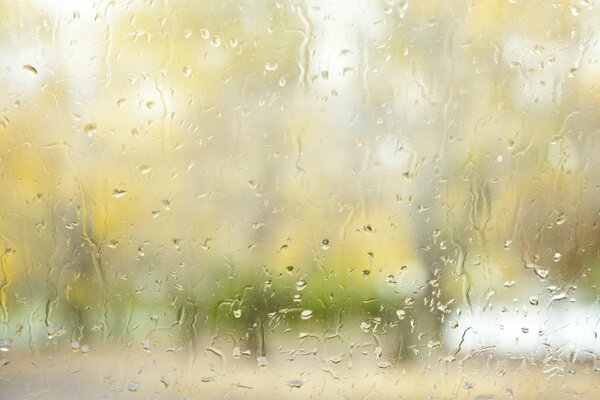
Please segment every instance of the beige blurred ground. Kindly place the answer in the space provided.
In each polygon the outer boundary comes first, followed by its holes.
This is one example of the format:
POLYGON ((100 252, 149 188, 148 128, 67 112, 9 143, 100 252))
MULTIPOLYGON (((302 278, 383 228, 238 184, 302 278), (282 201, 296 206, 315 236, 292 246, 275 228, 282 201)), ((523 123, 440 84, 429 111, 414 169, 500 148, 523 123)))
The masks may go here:
POLYGON ((272 355, 267 368, 261 368, 249 359, 234 360, 230 355, 225 356, 225 364, 210 351, 202 353, 194 360, 185 349, 174 352, 127 349, 122 351, 106 348, 95 348, 87 354, 54 351, 32 357, 23 354, 0 369, 0 398, 7 399, 271 399, 279 398, 294 399, 473 399, 481 400, 496 399, 592 399, 600 397, 600 387, 590 365, 584 363, 573 365, 574 374, 516 360, 475 360, 466 362, 461 369, 454 363, 425 365, 421 362, 401 363, 395 367, 378 368, 375 362, 359 355, 355 357, 351 369, 345 362, 335 365, 324 363, 315 355, 302 356, 291 362, 285 360, 289 355, 280 352, 272 355))

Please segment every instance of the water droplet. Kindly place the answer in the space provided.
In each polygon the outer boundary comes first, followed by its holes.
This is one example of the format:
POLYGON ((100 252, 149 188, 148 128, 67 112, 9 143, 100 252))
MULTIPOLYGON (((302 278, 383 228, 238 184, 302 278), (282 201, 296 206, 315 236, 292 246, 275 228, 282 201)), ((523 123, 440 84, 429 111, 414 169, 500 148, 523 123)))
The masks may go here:
POLYGON ((89 124, 85 124, 83 128, 85 133, 86 133, 90 136, 97 133, 97 125, 94 123, 87 123, 89 124))
POLYGON ((240 318, 242 314, 242 313, 241 309, 235 309, 237 310, 233 310, 233 314, 235 318, 240 318))
POLYGON ((264 356, 262 356, 257 358, 257 363, 259 367, 264 368, 268 365, 268 361, 266 357, 264 356))
POLYGON ((546 269, 534 267, 534 272, 539 278, 544 279, 549 275, 549 271, 546 269))
POLYGON ((85 344, 86 345, 81 346, 81 353, 86 354, 88 354, 90 350, 89 345, 85 344))
POLYGON ((9 338, 1 338, 0 341, 0 352, 9 352, 12 346, 12 340, 9 338))
POLYGON ((133 392, 135 392, 139 390, 140 384, 138 381, 131 381, 128 385, 127 390, 133 392))
POLYGON ((402 320, 404 319, 406 315, 406 311, 401 309, 397 309, 399 310, 396 310, 396 314, 398 318, 398 319, 402 320))
POLYGON ((394 276, 392 275, 388 275, 385 279, 385 283, 391 286, 395 285, 397 282, 394 276))
POLYGON ((329 239, 322 239, 321 244, 321 248, 324 250, 328 250, 330 246, 330 242, 329 239))
POLYGON ((531 305, 537 306, 539 303, 539 299, 538 301, 537 297, 533 296, 531 297, 530 297, 529 301, 531 305))
POLYGON ((127 194, 127 191, 120 189, 114 189, 112 193, 112 196, 117 199, 123 197, 127 194))
POLYGON ((304 383, 303 381, 298 379, 294 379, 287 382, 287 385, 291 387, 292 388, 301 388, 304 383))
POLYGON ((192 78, 193 75, 192 70, 189 66, 185 66, 182 68, 182 72, 185 77, 189 79, 192 78))
POLYGON ((576 5, 572 5, 570 8, 571 12, 573 16, 579 16, 580 14, 580 8, 576 5))
POLYGON ((234 359, 239 359, 241 355, 241 351, 239 347, 237 346, 236 346, 233 348, 232 355, 234 359))
POLYGON ((270 71, 276 71, 278 68, 278 62, 273 60, 269 60, 265 65, 265 70, 270 71))
POLYGON ((555 252, 553 257, 553 261, 555 262, 559 262, 560 261, 562 257, 561 253, 557 252, 555 252))
POLYGON ((558 215, 556 222, 557 225, 561 225, 565 223, 567 219, 567 216, 564 214, 562 213, 558 215))
POLYGON ((306 320, 311 319, 313 315, 313 311, 307 309, 302 311, 300 317, 301 315, 301 319, 306 320))
POLYGON ((212 46, 217 48, 221 46, 221 41, 219 37, 215 36, 212 36, 210 42, 212 46))
POLYGON ((366 321, 362 321, 360 324, 360 328, 365 332, 369 332, 371 327, 371 323, 366 321))
POLYGON ((29 64, 25 64, 27 65, 23 65, 23 69, 27 71, 32 73, 32 74, 36 75, 38 74, 38 70, 33 66, 29 64))
POLYGON ((168 387, 169 385, 169 378, 167 376, 163 375, 162 377, 161 375, 160 382, 164 384, 165 387, 168 387))
POLYGON ((301 291, 305 289, 307 284, 306 281, 302 280, 300 280, 296 282, 295 286, 297 291, 301 291))

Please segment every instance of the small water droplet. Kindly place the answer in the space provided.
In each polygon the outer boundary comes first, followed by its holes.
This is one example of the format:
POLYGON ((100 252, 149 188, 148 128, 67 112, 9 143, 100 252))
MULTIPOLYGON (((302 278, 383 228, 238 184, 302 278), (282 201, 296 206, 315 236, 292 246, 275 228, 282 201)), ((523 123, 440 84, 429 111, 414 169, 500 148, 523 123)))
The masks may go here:
POLYGON ((168 387, 169 385, 169 381, 170 383, 168 376, 165 375, 161 376, 160 381, 160 382, 164 384, 165 387, 168 387))
POLYGON ((538 301, 537 297, 533 296, 531 297, 530 297, 529 301, 531 305, 537 306, 539 303, 539 299, 538 301))
POLYGON ((123 197, 127 194, 127 191, 120 189, 114 189, 112 193, 112 196, 117 199, 123 197))
POLYGON ((83 128, 85 133, 86 133, 90 136, 97 133, 97 125, 94 123, 86 123, 83 128))
POLYGON ((576 5, 572 5, 570 8, 571 12, 573 16, 579 16, 580 14, 580 8, 576 5))
POLYGON ((274 60, 269 60, 265 65, 265 70, 270 71, 276 71, 278 68, 278 62, 274 60))
POLYGON ((241 309, 235 309, 237 310, 233 310, 233 314, 235 318, 240 318, 242 314, 242 313, 241 309))
POLYGON ((292 388, 301 388, 304 383, 303 381, 298 379, 294 379, 287 382, 287 385, 291 387, 292 388))
POLYGON ((396 314, 398 318, 398 319, 402 320, 404 319, 406 315, 406 311, 401 309, 397 309, 399 310, 396 310, 396 314))
POLYGON ((0 352, 7 352, 11 350, 12 344, 12 340, 9 338, 1 338, 0 341, 0 352))
POLYGON ((189 79, 192 78, 193 74, 192 70, 189 66, 185 66, 182 68, 182 72, 185 77, 189 79))
POLYGON ((211 45, 216 48, 220 47, 221 45, 221 41, 219 37, 215 36, 213 36, 210 41, 211 45))
POLYGON ((25 64, 27 65, 23 65, 23 69, 27 71, 32 73, 32 74, 36 75, 38 74, 38 70, 33 66, 29 64, 25 64))
POLYGON ((567 216, 564 214, 562 213, 558 215, 556 222, 557 225, 561 225, 565 223, 567 219, 567 216))
POLYGON ((388 275, 385 279, 385 283, 391 286, 395 285, 397 282, 394 276, 392 275, 388 275))
POLYGON ((559 262, 560 261, 562 257, 561 253, 557 252, 555 252, 553 257, 553 261, 555 262, 559 262))
POLYGON ((234 359, 239 359, 241 356, 241 351, 239 347, 237 346, 236 346, 233 348, 232 355, 234 359))
POLYGON ((268 364, 268 361, 266 357, 264 356, 262 356, 257 358, 257 362, 258 366, 262 368, 266 368, 268 364))
POLYGON ((321 244, 321 248, 324 250, 328 250, 330 246, 330 242, 329 239, 322 239, 321 244))
POLYGON ((298 280, 295 285, 297 291, 301 291, 305 289, 307 284, 306 281, 302 280, 298 280))
POLYGON ((549 271, 546 269, 534 267, 534 272, 539 278, 544 279, 549 275, 549 271))
POLYGON ((127 390, 133 392, 135 392, 139 390, 140 384, 138 381, 131 381, 128 385, 127 390))
POLYGON ((301 315, 301 319, 306 320, 311 319, 313 315, 313 311, 307 309, 302 311, 300 317, 301 315))
POLYGON ((365 332, 369 332, 369 331, 371 327, 371 323, 366 321, 362 321, 360 324, 360 328, 365 332))

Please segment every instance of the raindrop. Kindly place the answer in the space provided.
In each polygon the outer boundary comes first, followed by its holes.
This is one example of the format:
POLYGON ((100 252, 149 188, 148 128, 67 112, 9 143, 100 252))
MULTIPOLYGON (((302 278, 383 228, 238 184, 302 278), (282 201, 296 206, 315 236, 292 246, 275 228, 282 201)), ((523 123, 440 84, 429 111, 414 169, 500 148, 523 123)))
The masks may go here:
POLYGON ((295 285, 297 291, 301 291, 305 289, 307 284, 306 281, 302 280, 298 280, 295 285))
POLYGON ((301 319, 306 320, 311 319, 313 315, 313 311, 307 309, 302 311, 300 317, 301 315, 301 319))
POLYGON ((87 123, 89 124, 85 124, 83 128, 85 133, 86 133, 90 136, 96 134, 97 130, 97 125, 94 123, 87 123))
POLYGON ((287 385, 291 387, 292 388, 301 388, 304 383, 303 381, 298 379, 294 379, 287 382, 287 385))
POLYGON ((360 328, 365 332, 369 332, 371 327, 371 323, 366 321, 362 321, 360 324, 360 328))
POLYGON ((235 318, 240 318, 242 314, 242 313, 241 309, 237 309, 233 311, 233 314, 235 318))
POLYGON ((531 305, 536 306, 539 304, 539 301, 537 297, 533 296, 531 297, 530 297, 529 301, 531 305))
POLYGON ((391 286, 395 285, 397 282, 394 276, 392 275, 388 275, 385 279, 386 284, 387 284, 391 286))
POLYGON ((268 363, 268 361, 266 357, 264 356, 262 356, 257 358, 257 363, 259 367, 263 368, 267 367, 268 363))
POLYGON ((9 338, 1 338, 0 341, 0 352, 9 352, 12 346, 12 340, 9 338))
POLYGON ((117 199, 123 197, 127 194, 127 191, 120 189, 114 189, 112 193, 112 197, 116 198, 117 199))
POLYGON ((140 384, 138 381, 131 381, 128 385, 127 390, 133 392, 135 392, 139 390, 140 384))
POLYGON ((237 346, 236 346, 233 348, 232 355, 234 359, 239 359, 241 356, 241 351, 239 347, 237 346))
POLYGON ((546 269, 534 267, 534 272, 539 278, 544 279, 549 275, 549 271, 546 269))
POLYGON ((33 66, 29 64, 25 64, 27 65, 23 65, 23 69, 35 75, 39 74, 38 73, 38 69, 33 66))
POLYGON ((169 378, 167 376, 163 375, 162 377, 161 375, 160 382, 166 387, 170 386, 169 385, 169 378))
POLYGON ((321 248, 324 250, 328 250, 330 246, 330 242, 329 239, 322 239, 321 244, 321 248))
POLYGON ((278 64, 277 62, 273 60, 269 60, 265 65, 265 70, 270 71, 276 71, 278 68, 278 64))

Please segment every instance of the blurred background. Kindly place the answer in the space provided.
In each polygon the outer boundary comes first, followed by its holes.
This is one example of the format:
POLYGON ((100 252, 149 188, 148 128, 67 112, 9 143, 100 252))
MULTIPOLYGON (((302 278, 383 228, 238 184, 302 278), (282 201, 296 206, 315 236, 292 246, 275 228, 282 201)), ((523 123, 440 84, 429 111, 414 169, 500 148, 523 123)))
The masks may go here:
POLYGON ((594 374, 599 370, 600 218, 600 3, 596 0, 564 1, 484 0, 480 1, 406 0, 128 0, 8 0, 0 3, 0 398, 249 398, 272 395, 302 398, 585 398, 599 392, 594 374))

